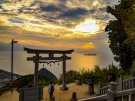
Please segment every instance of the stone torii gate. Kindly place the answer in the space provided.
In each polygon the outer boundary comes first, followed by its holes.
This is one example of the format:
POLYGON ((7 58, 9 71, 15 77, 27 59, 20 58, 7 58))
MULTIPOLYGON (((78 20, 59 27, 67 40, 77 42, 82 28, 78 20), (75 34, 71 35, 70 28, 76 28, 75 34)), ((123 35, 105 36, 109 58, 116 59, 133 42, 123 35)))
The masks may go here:
POLYGON ((62 72, 63 70, 62 79, 62 86, 59 88, 62 90, 67 90, 68 88, 67 89, 65 80, 66 72, 66 60, 71 60, 71 57, 67 57, 66 54, 70 54, 75 50, 41 50, 35 49, 25 48, 24 46, 24 51, 28 51, 26 52, 30 54, 35 54, 35 56, 31 57, 27 57, 27 61, 33 61, 35 63, 34 78, 34 85, 38 85, 38 69, 40 61, 47 60, 51 61, 49 60, 59 61, 63 61, 63 65, 62 72), (54 57, 54 54, 61 54, 64 56, 58 57, 54 57), (41 54, 48 54, 48 57, 43 57, 38 55, 41 54))

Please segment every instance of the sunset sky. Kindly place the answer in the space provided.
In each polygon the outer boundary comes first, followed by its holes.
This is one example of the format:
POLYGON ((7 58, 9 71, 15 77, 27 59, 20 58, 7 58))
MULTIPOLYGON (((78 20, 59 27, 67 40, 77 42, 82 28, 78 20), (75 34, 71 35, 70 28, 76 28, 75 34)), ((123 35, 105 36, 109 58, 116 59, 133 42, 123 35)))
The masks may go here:
POLYGON ((0 50, 4 51, 12 49, 11 48, 11 40, 13 39, 18 41, 18 43, 14 45, 16 51, 17 50, 23 50, 23 47, 35 48, 44 49, 63 49, 67 50, 70 49, 74 49, 76 53, 77 52, 98 52, 102 51, 106 52, 111 50, 108 47, 108 37, 107 33, 103 32, 106 25, 109 20, 114 19, 114 17, 109 14, 106 13, 106 7, 109 5, 113 7, 114 7, 114 5, 118 4, 118 0, 0 0, 0 50))

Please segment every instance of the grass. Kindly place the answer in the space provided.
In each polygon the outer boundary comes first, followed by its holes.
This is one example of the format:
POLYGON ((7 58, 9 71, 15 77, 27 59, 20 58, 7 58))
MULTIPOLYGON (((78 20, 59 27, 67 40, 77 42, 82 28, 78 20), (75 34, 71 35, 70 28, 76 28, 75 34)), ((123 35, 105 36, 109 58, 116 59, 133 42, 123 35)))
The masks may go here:
MULTIPOLYGON (((60 89, 60 85, 55 85, 55 90, 54 94, 55 98, 55 101, 70 101, 70 100, 72 96, 72 92, 76 92, 77 98, 77 99, 81 99, 88 98, 96 95, 89 95, 88 92, 88 86, 87 84, 77 85, 74 83, 69 83, 71 84, 67 84, 67 86, 69 89, 70 90, 62 91, 60 89)), ((19 100, 19 96, 18 92, 14 90, 13 94, 10 93, 12 92, 8 92, 10 91, 4 93, 4 94, 0 96, 0 101, 17 101, 19 100)), ((49 101, 49 97, 48 88, 47 86, 43 88, 45 89, 44 90, 43 99, 42 101, 49 101)), ((97 90, 97 85, 95 88, 95 94, 97 90)))

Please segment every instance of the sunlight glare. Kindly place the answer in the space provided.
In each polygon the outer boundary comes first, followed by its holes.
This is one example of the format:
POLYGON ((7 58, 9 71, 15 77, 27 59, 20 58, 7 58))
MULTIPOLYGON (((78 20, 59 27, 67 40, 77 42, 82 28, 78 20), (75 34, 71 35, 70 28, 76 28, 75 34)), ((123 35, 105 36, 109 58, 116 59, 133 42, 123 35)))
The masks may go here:
POLYGON ((93 4, 93 6, 96 6, 98 3, 96 0, 93 4))
POLYGON ((97 25, 95 20, 87 19, 86 18, 85 22, 81 23, 80 24, 76 26, 75 31, 84 32, 91 34, 95 34, 95 31, 96 33, 99 29, 99 26, 97 25))

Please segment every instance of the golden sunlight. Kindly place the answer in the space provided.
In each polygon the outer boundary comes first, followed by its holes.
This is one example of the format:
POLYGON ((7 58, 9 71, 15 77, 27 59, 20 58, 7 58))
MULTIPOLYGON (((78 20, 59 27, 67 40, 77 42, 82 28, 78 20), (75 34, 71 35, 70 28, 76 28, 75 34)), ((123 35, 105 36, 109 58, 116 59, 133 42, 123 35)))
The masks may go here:
POLYGON ((94 3, 93 1, 93 6, 97 6, 98 2, 99 1, 95 1, 94 3))
POLYGON ((91 42, 92 43, 87 43, 82 46, 83 49, 90 49, 95 48, 94 44, 91 42))
POLYGON ((95 31, 96 33, 99 29, 99 27, 96 23, 96 20, 86 19, 85 22, 81 23, 80 24, 76 26, 75 31, 75 32, 79 32, 77 31, 81 32, 85 32, 91 34, 95 34, 95 31))

